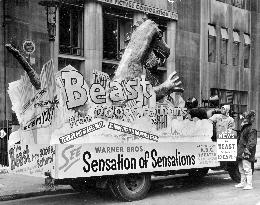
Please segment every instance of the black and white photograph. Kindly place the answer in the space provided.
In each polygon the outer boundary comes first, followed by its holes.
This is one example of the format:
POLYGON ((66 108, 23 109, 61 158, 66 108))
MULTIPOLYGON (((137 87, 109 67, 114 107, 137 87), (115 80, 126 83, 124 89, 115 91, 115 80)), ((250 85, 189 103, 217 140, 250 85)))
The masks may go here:
POLYGON ((0 0, 0 205, 112 205, 116 204, 151 205, 260 205, 260 0, 0 0))

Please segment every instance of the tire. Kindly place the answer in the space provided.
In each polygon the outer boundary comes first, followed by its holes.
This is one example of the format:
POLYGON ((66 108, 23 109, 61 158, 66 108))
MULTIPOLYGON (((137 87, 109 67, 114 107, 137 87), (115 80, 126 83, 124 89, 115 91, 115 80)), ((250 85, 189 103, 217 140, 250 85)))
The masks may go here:
POLYGON ((122 201, 126 201, 128 202, 133 201, 140 200, 144 198, 148 192, 151 186, 151 177, 150 175, 142 174, 128 174, 130 175, 119 176, 114 178, 110 180, 109 186, 110 190, 116 198, 122 201))
POLYGON ((238 183, 240 182, 241 178, 241 176, 238 168, 238 164, 236 163, 234 163, 233 166, 229 166, 228 171, 229 174, 232 180, 238 183))
POLYGON ((209 170, 209 168, 200 168, 196 169, 192 169, 189 171, 189 175, 190 177, 201 178, 207 175, 207 174, 209 170))

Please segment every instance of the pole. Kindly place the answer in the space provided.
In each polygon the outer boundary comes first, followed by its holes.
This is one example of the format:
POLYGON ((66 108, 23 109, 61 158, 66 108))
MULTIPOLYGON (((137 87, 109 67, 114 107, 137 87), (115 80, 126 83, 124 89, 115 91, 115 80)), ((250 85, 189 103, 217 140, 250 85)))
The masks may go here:
POLYGON ((3 26, 2 24, 3 30, 3 50, 4 66, 4 120, 8 119, 7 118, 7 86, 6 83, 7 85, 6 73, 7 75, 6 66, 6 51, 4 45, 5 47, 6 39, 6 2, 7 1, 3 0, 3 26))
POLYGON ((54 73, 57 73, 58 72, 58 68, 56 67, 55 62, 56 61, 55 58, 55 41, 51 40, 53 41, 50 41, 50 57, 53 61, 54 65, 53 64, 54 68, 54 73))

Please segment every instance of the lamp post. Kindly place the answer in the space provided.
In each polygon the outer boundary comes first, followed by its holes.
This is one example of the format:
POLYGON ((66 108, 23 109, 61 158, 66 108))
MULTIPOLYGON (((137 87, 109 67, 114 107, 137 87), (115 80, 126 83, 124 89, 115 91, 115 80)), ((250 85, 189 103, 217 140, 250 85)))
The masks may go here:
MULTIPOLYGON (((40 1, 39 4, 40 5, 44 7, 45 7, 46 11, 47 21, 47 27, 49 39, 50 45, 50 55, 53 60, 54 60, 54 45, 56 33, 56 13, 58 6, 59 8, 60 2, 59 0, 42 0, 44 1, 40 1)), ((57 68, 54 67, 55 71, 57 68)))

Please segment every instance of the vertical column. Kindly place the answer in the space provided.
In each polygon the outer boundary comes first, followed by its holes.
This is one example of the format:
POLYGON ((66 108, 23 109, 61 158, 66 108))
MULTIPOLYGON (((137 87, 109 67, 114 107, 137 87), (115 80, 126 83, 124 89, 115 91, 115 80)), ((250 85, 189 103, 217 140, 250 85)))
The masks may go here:
POLYGON ((0 121, 4 120, 6 117, 5 118, 6 109, 5 111, 6 99, 5 85, 6 77, 4 61, 5 59, 4 43, 5 45, 4 38, 6 26, 4 20, 4 6, 2 1, 0 1, 0 25, 3 26, 0 32, 0 70, 0 108, 0 121))
POLYGON ((57 12, 56 15, 56 33, 55 40, 53 44, 50 49, 51 49, 51 52, 53 52, 53 58, 54 70, 55 74, 58 70, 58 63, 59 47, 59 7, 56 12, 57 12))
POLYGON ((167 43, 170 48, 170 55, 167 60, 166 67, 167 65, 167 77, 173 72, 176 70, 175 63, 176 55, 175 57, 176 45, 176 36, 177 38, 176 30, 177 22, 175 21, 171 21, 167 23, 167 43))
POLYGON ((102 8, 101 4, 97 3, 96 2, 96 1, 91 0, 86 2, 84 6, 84 56, 86 60, 85 61, 85 78, 88 83, 90 82, 92 75, 93 70, 102 70, 103 47, 103 21, 102 8))
POLYGON ((200 103, 201 105, 202 99, 209 99, 209 91, 208 93, 209 87, 209 76, 208 61, 208 21, 209 11, 211 7, 210 5, 211 1, 210 0, 200 1, 200 6, 201 10, 200 15, 200 90, 199 105, 200 103))

